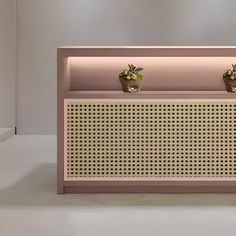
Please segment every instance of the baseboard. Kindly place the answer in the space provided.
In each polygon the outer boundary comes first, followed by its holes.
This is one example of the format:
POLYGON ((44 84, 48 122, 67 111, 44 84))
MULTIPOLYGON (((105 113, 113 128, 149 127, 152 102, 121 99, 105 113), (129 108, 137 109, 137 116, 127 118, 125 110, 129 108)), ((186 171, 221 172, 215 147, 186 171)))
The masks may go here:
POLYGON ((234 193, 236 192, 236 188, 234 188, 230 186, 187 186, 189 187, 183 186, 131 186, 133 187, 127 186, 121 186, 117 187, 111 186, 102 186, 104 187, 98 186, 89 187, 83 186, 65 186, 62 192, 57 192, 60 193, 161 193, 165 194, 172 193, 178 194, 176 193, 196 193, 200 194, 205 193, 234 193))

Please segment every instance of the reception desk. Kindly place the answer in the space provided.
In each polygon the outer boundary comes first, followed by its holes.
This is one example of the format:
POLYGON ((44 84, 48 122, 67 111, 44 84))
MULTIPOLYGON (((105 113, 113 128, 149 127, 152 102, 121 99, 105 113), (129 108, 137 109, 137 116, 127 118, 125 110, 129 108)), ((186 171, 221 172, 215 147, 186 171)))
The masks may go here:
POLYGON ((64 47, 58 49, 58 193, 89 193, 102 192, 123 193, 150 192, 175 193, 236 192, 236 98, 234 93, 226 93, 221 75, 231 64, 236 62, 236 48, 228 47, 64 47), (141 91, 133 94, 122 92, 118 77, 119 71, 128 64, 134 64, 144 68, 144 77, 141 91))

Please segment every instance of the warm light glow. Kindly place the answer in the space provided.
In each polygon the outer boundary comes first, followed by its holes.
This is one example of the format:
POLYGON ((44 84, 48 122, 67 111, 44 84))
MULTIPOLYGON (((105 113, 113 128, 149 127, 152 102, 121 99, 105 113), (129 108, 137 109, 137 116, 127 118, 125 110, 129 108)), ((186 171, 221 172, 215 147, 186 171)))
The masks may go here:
POLYGON ((177 90, 202 91, 206 90, 211 91, 223 91, 225 88, 222 77, 224 71, 228 68, 230 68, 232 63, 236 63, 236 57, 70 57, 70 72, 71 90, 104 90, 104 88, 108 87, 112 90, 119 90, 119 86, 118 75, 121 70, 129 64, 133 64, 144 68, 143 72, 144 76, 143 83, 143 90, 154 90, 158 91, 163 90, 177 90))

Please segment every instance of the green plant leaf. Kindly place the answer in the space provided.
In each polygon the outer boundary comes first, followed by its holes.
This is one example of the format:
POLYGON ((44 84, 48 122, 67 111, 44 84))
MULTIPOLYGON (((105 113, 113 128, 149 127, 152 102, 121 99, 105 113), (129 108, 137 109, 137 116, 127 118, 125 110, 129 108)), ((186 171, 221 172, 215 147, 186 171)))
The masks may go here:
POLYGON ((134 70, 137 72, 142 71, 144 69, 140 67, 138 67, 134 70))
POLYGON ((235 73, 236 69, 236 64, 232 64, 233 70, 235 73))
POLYGON ((142 79, 143 77, 143 75, 141 74, 137 74, 137 79, 142 79))

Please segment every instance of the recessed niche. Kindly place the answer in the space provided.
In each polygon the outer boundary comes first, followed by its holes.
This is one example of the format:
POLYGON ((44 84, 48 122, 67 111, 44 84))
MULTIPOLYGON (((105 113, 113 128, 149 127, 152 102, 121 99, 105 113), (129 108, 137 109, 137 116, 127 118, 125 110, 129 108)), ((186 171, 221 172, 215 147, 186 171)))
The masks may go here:
POLYGON ((222 75, 226 68, 230 67, 232 63, 236 63, 236 57, 69 57, 70 83, 70 91, 96 91, 107 90, 114 91, 121 90, 121 86, 118 77, 120 70, 130 64, 134 64, 143 67, 144 78, 142 84, 142 91, 193 91, 220 91, 225 90, 224 84, 222 79, 222 75))

